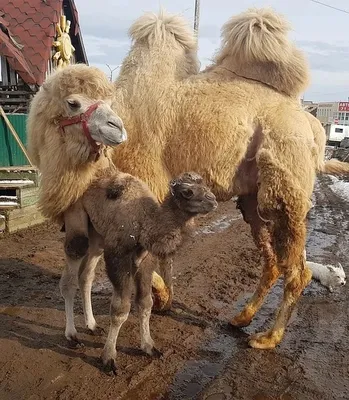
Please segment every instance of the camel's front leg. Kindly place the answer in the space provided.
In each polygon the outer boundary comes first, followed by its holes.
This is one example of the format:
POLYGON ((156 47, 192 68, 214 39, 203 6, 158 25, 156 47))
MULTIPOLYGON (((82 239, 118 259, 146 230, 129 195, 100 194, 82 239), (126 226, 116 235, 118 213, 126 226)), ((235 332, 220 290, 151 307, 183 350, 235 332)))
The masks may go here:
POLYGON ((251 322, 253 318, 262 305, 265 297, 280 275, 277 265, 277 258, 271 244, 271 235, 265 222, 259 217, 257 210, 257 195, 247 195, 243 196, 240 196, 237 203, 237 207, 241 210, 245 222, 249 223, 251 227, 251 231, 257 248, 260 250, 264 260, 264 266, 261 278, 257 288, 255 292, 244 308, 239 314, 235 316, 231 322, 233 326, 241 327, 248 326, 251 322))
POLYGON ((87 256, 89 246, 88 229, 88 222, 87 215, 79 204, 75 204, 68 209, 64 215, 65 230, 66 234, 64 247, 67 264, 62 274, 60 282, 60 290, 65 302, 65 312, 66 320, 65 335, 72 346, 79 346, 83 344, 78 340, 74 320, 74 301, 78 283, 78 274, 81 264, 84 263, 87 256))

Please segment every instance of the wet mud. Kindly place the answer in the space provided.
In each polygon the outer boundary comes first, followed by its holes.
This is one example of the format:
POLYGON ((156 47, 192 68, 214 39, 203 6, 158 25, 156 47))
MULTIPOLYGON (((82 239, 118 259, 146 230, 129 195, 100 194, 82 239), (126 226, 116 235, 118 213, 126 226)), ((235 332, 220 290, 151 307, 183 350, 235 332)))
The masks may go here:
MULTIPOLYGON (((63 235, 56 226, 48 224, 0 239, 0 400, 33 400, 46 399, 65 400, 146 399, 265 400, 330 400, 349 399, 349 295, 347 286, 331 293, 314 281, 306 289, 294 313, 283 342, 274 350, 256 350, 247 347, 247 335, 270 327, 282 295, 282 281, 278 282, 270 293, 265 303, 248 328, 232 330, 227 323, 253 292, 261 272, 261 264, 247 225, 243 221, 233 201, 221 204, 216 212, 199 220, 196 232, 177 254, 174 264, 175 300, 173 309, 165 314, 153 313, 151 320, 151 332, 157 346, 164 354, 163 359, 152 359, 140 352, 138 320, 135 309, 121 330, 117 347, 118 374, 115 378, 103 373, 99 357, 106 338, 90 335, 84 327, 80 297, 76 302, 76 320, 79 336, 85 345, 85 349, 75 350, 68 347, 64 337, 64 302, 59 293, 58 282, 64 264, 63 235)), ((318 180, 314 196, 314 206, 309 215, 308 260, 335 263, 340 260, 349 275, 349 206, 341 185, 330 177, 323 177, 318 180)), ((110 295, 110 287, 101 262, 93 289, 93 306, 98 323, 107 330, 110 295)))

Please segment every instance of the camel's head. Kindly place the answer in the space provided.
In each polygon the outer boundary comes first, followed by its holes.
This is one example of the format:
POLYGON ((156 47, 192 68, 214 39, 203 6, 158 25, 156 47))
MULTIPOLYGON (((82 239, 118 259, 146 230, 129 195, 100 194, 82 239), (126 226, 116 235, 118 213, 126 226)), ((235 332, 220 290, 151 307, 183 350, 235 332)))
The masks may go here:
POLYGON ((195 172, 185 172, 170 182, 170 191, 179 209, 194 215, 199 214, 206 214, 217 208, 218 204, 215 196, 203 182, 203 178, 195 172))
POLYGON ((120 117, 111 109, 110 102, 105 100, 96 100, 87 98, 83 95, 79 94, 72 94, 63 99, 65 110, 65 115, 62 115, 57 121, 65 134, 70 135, 76 134, 85 135, 93 149, 102 144, 110 146, 115 146, 124 142, 127 138, 127 134, 120 117))
POLYGON ((35 143, 36 147, 59 147, 64 153, 67 163, 79 163, 89 160, 91 154, 98 153, 102 145, 115 146, 127 140, 127 134, 121 119, 111 107, 114 97, 113 86, 104 73, 98 69, 80 64, 60 68, 47 78, 39 92, 35 96, 31 104, 28 121, 29 143, 35 143))

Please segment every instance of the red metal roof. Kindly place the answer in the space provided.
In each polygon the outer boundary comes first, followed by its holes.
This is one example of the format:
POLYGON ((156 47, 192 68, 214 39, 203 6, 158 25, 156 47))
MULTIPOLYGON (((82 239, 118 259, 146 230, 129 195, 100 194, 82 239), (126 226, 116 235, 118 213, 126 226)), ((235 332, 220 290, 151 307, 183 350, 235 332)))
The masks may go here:
MULTIPOLYGON (((8 28, 9 32, 23 47, 21 50, 16 47, 5 33, 0 30, 0 54, 5 56, 10 64, 27 84, 34 84, 41 85, 44 81, 54 39, 56 35, 56 26, 62 12, 63 0, 0 0, 0 23, 2 23, 8 28)), ((69 3, 73 12, 75 29, 71 34, 76 36, 79 32, 78 16, 74 1, 69 0, 69 3)))

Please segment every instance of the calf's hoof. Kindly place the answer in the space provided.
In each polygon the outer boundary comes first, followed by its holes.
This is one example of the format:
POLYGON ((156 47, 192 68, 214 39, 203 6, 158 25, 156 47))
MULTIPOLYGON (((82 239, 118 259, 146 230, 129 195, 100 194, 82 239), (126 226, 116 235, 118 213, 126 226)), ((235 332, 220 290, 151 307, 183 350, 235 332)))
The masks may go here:
POLYGON ((67 337, 68 347, 74 349, 80 349, 84 348, 84 344, 78 339, 76 335, 72 336, 67 337))
POLYGON ((88 328, 90 334, 94 336, 102 336, 106 334, 105 330, 101 327, 97 325, 94 329, 90 329, 88 328))
POLYGON ((103 361, 103 369, 105 373, 115 376, 117 375, 117 367, 116 360, 112 358, 106 361, 103 361))
POLYGON ((142 347, 142 350, 149 356, 153 358, 158 358, 158 359, 162 358, 163 354, 162 352, 152 345, 146 345, 142 347))

